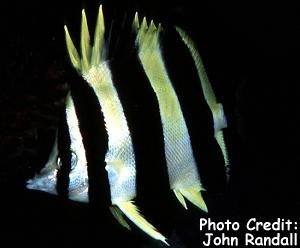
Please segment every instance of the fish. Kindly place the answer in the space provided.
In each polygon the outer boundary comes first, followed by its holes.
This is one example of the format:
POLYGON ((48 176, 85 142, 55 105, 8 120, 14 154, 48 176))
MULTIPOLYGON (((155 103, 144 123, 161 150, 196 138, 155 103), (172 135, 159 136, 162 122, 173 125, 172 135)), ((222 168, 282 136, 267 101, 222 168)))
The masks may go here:
MULTIPOLYGON (((86 156, 81 133, 79 127, 79 123, 78 118, 76 114, 74 103, 70 92, 66 95, 66 118, 71 142, 70 146, 71 158, 71 170, 69 176, 68 197, 70 200, 82 202, 88 202, 88 180, 87 163, 86 156)), ((58 131, 56 131, 54 143, 50 154, 47 162, 44 168, 39 173, 35 175, 33 179, 28 180, 26 185, 27 189, 43 191, 51 194, 58 195, 57 188, 57 174, 62 165, 61 160, 59 156, 58 145, 58 131)))
POLYGON ((122 215, 124 215, 152 238, 159 240, 168 245, 165 237, 150 223, 147 221, 135 204, 134 199, 136 196, 136 176, 135 155, 131 135, 119 96, 113 82, 108 60, 105 55, 105 42, 104 38, 105 28, 102 6, 100 4, 95 30, 93 47, 90 43, 90 38, 85 10, 82 10, 81 35, 80 43, 81 53, 80 57, 69 33, 67 26, 64 26, 66 43, 68 53, 72 65, 92 89, 97 97, 100 107, 104 117, 105 126, 108 136, 108 148, 105 157, 106 164, 105 168, 107 172, 109 181, 112 206, 110 208, 114 217, 116 217, 120 224, 129 229, 129 225, 122 215))
POLYGON ((146 18, 144 17, 141 23, 139 21, 138 13, 136 11, 133 23, 133 28, 137 34, 136 41, 136 45, 138 49, 138 54, 139 60, 157 98, 163 130, 165 155, 166 159, 170 187, 179 201, 186 210, 187 208, 185 198, 202 210, 206 212, 208 211, 207 207, 203 198, 201 192, 205 190, 202 185, 194 156, 188 130, 181 108, 179 101, 168 74, 163 58, 160 46, 160 35, 162 31, 161 23, 156 27, 152 19, 148 27, 146 18))
POLYGON ((203 62, 194 42, 182 28, 176 26, 175 28, 182 40, 189 50, 194 61, 201 84, 203 92, 204 97, 212 113, 214 126, 214 136, 221 150, 223 157, 226 170, 226 177, 228 182, 230 177, 229 172, 230 162, 224 138, 223 129, 227 127, 227 121, 222 104, 218 102, 214 92, 211 84, 206 73, 203 62))

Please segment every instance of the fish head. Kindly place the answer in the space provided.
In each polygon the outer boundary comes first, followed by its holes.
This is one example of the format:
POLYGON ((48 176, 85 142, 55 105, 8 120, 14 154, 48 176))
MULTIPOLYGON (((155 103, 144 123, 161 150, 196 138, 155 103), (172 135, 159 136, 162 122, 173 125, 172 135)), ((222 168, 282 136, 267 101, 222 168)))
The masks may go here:
POLYGON ((43 191, 52 194, 57 194, 56 186, 57 178, 57 168, 54 168, 55 165, 51 164, 50 166, 48 163, 48 167, 46 164, 46 167, 41 170, 40 173, 35 175, 33 179, 28 180, 26 186, 28 189, 35 190, 43 191))
POLYGON ((26 189, 43 191, 52 194, 57 194, 56 186, 57 182, 57 176, 59 160, 58 155, 58 139, 57 130, 56 132, 55 139, 53 145, 53 146, 48 159, 43 169, 31 179, 26 182, 26 186, 28 188, 26 189))

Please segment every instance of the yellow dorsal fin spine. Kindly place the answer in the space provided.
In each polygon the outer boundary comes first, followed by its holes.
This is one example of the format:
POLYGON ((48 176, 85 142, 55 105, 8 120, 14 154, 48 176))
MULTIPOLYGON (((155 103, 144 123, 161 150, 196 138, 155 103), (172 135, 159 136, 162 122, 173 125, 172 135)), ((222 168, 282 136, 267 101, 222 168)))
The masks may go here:
POLYGON ((82 13, 81 32, 81 51, 82 63, 82 67, 81 69, 83 73, 87 72, 90 67, 90 55, 91 51, 90 42, 90 38, 87 21, 85 11, 83 8, 82 13))
POLYGON ((103 14, 102 5, 100 5, 96 25, 94 36, 94 42, 92 50, 91 61, 91 65, 94 66, 98 65, 100 63, 103 50, 104 37, 105 27, 104 18, 103 14))
POLYGON ((140 27, 139 22, 138 12, 135 12, 134 20, 132 26, 135 32, 137 32, 139 28, 140 27))
POLYGON ((80 58, 78 53, 70 36, 68 29, 66 25, 64 25, 65 35, 65 37, 67 49, 69 56, 71 62, 74 68, 78 71, 80 71, 81 67, 81 63, 80 58))

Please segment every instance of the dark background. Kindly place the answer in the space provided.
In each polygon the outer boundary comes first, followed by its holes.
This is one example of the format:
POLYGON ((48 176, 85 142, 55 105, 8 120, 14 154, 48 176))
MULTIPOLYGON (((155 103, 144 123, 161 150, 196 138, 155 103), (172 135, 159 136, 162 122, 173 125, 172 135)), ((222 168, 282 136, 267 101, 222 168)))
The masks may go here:
MULTIPOLYGON (((300 31, 299 8, 280 3, 269 5, 251 4, 244 1, 238 5, 228 2, 222 4, 216 1, 194 1, 102 1, 106 25, 106 35, 110 64, 131 131, 137 156, 138 184, 137 203, 147 218, 169 237, 173 247, 201 247, 202 234, 199 230, 199 217, 210 217, 216 221, 228 219, 242 223, 252 217, 272 221, 279 217, 298 221, 300 205, 299 188, 299 117, 299 57, 300 31), (162 134, 156 99, 137 59, 131 24, 135 11, 163 25, 162 46, 169 73, 181 103, 191 137, 203 184, 207 191, 203 193, 209 210, 208 216, 190 205, 190 211, 184 211, 169 190, 165 167, 162 134), (203 97, 201 87, 189 53, 172 28, 176 24, 188 32, 199 48, 205 67, 218 99, 223 104, 229 125, 225 132, 231 163, 231 180, 226 184, 221 152, 214 139, 211 115, 203 97)), ((65 47, 63 25, 67 24, 75 44, 79 48, 81 9, 85 7, 92 35, 99 1, 53 1, 9 1, 1 6, 0 109, 0 185, 1 192, 0 231, 1 248, 17 243, 25 245, 73 245, 82 242, 87 247, 119 247, 125 243, 130 247, 160 247, 159 243, 154 242, 134 227, 132 232, 127 232, 114 220, 109 211, 109 192, 103 159, 105 154, 107 140, 103 120, 94 95, 85 83, 70 65, 65 47), (73 91, 87 152, 91 188, 89 205, 72 202, 65 199, 67 175, 61 175, 60 196, 53 196, 40 192, 31 192, 25 189, 25 182, 44 166, 51 148, 56 128, 60 128, 60 149, 65 151, 68 140, 64 118, 64 98, 70 86, 73 91)))

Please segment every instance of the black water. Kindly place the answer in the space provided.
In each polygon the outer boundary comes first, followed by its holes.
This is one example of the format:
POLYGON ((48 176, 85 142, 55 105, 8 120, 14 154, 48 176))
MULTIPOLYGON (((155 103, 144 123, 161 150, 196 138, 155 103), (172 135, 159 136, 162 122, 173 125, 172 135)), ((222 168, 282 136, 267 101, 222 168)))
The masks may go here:
MULTIPOLYGON (((300 32, 298 8, 285 4, 259 5, 243 3, 237 4, 202 1, 163 1, 102 1, 109 43, 108 58, 132 134, 136 151, 138 175, 138 203, 147 217, 168 236, 173 247, 202 247, 203 234, 199 230, 199 217, 210 217, 216 220, 233 220, 243 223, 252 217, 271 221, 278 217, 298 221, 300 212, 299 183, 299 113, 299 56, 300 32), (169 190, 165 168, 162 133, 156 99, 137 59, 134 44, 134 36, 130 27, 135 11, 161 22, 165 29, 162 39, 162 47, 170 75, 179 98, 189 129, 203 183, 207 191, 203 194, 209 209, 209 214, 205 214, 190 206, 190 211, 183 210, 169 190), (225 131, 231 165, 231 180, 226 183, 221 153, 213 137, 212 120, 209 110, 204 100, 193 63, 186 49, 172 28, 175 24, 181 26, 191 35, 200 50, 207 72, 219 101, 223 103, 229 126, 225 131)), ((105 154, 107 137, 95 97, 69 63, 64 41, 63 25, 67 24, 75 43, 79 47, 81 9, 85 7, 92 33, 98 8, 99 1, 54 1, 9 1, 1 6, 0 107, 0 182, 1 194, 0 229, 0 247, 9 247, 16 244, 40 246, 85 244, 85 247, 119 247, 125 243, 130 247, 160 247, 159 243, 154 242, 134 227, 132 232, 128 232, 118 225, 109 212, 109 191, 103 159, 105 154), (43 167, 51 148, 56 128, 61 130, 61 150, 65 149, 68 137, 64 130, 64 98, 69 88, 73 90, 79 113, 88 157, 91 189, 91 204, 87 205, 68 201, 64 197, 66 175, 62 177, 60 197, 26 190, 24 183, 43 167)))

